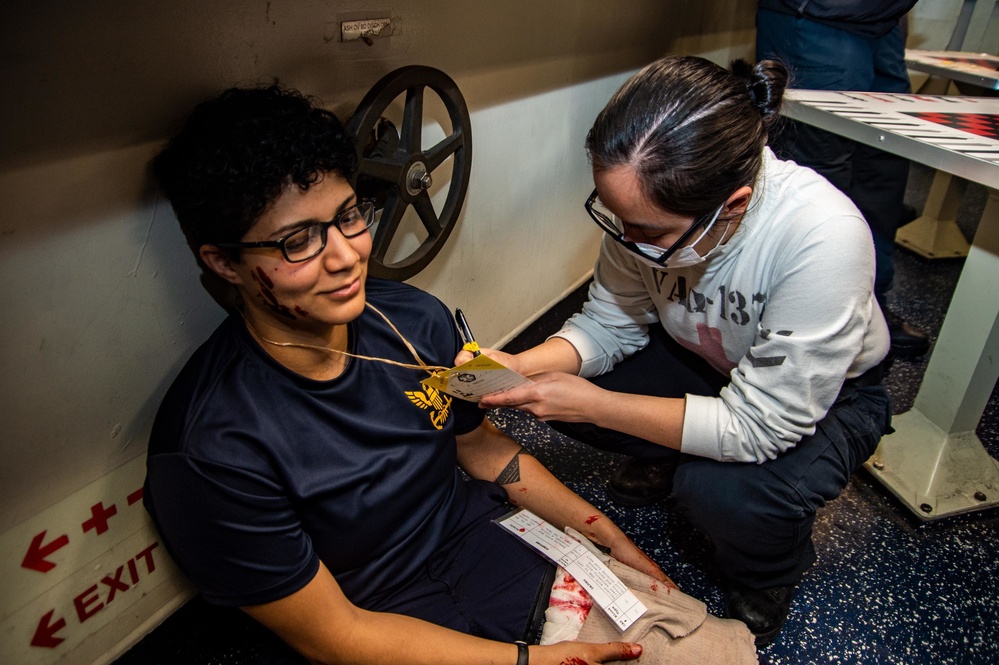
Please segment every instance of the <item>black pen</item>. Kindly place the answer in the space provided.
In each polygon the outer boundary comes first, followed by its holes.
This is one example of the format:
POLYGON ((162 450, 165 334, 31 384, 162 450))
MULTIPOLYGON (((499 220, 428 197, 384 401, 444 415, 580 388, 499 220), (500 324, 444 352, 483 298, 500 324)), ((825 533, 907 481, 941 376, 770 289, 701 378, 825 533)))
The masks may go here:
POLYGON ((474 358, 480 355, 477 344, 472 334, 464 315, 460 309, 455 309, 455 319, 461 336, 464 341, 466 347, 475 347, 470 349, 474 358))

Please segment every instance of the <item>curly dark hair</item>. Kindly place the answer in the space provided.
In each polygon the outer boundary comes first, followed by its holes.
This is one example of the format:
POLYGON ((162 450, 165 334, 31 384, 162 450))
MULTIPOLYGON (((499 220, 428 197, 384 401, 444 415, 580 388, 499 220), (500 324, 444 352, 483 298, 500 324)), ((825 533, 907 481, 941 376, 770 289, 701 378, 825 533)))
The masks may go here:
POLYGON ((329 172, 350 179, 356 164, 354 144, 337 117, 298 91, 273 85, 268 87, 231 88, 198 105, 186 121, 182 129, 152 161, 153 172, 195 251, 203 244, 238 242, 288 186, 294 184, 305 191, 329 172))

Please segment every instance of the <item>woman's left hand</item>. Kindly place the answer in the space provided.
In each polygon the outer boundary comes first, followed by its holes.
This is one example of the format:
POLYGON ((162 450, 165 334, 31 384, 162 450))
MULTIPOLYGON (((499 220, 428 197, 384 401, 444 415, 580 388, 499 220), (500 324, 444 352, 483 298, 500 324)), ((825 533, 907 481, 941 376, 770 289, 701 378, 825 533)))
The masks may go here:
POLYGON ((677 588, 674 582, 662 571, 660 567, 628 538, 621 529, 602 513, 597 515, 590 516, 586 521, 586 527, 578 531, 579 535, 608 550, 611 557, 624 564, 672 587, 677 588))
POLYGON ((610 555, 617 560, 626 565, 664 583, 671 588, 678 589, 677 585, 665 574, 657 564, 653 561, 628 538, 624 537, 625 542, 617 547, 611 547, 610 555))
POLYGON ((532 383, 505 391, 484 396, 479 404, 484 408, 514 408, 532 414, 541 421, 554 420, 569 422, 592 422, 595 405, 599 404, 605 391, 584 378, 560 372, 547 372, 532 377, 532 383))

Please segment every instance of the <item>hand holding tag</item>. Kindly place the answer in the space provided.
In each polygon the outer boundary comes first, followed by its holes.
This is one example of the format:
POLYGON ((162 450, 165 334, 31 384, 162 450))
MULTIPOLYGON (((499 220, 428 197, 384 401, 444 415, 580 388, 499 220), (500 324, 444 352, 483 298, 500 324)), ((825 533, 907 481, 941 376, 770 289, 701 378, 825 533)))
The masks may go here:
POLYGON ((487 356, 480 354, 469 361, 446 371, 438 372, 424 381, 427 385, 450 395, 470 401, 477 402, 486 394, 505 391, 532 381, 487 356))

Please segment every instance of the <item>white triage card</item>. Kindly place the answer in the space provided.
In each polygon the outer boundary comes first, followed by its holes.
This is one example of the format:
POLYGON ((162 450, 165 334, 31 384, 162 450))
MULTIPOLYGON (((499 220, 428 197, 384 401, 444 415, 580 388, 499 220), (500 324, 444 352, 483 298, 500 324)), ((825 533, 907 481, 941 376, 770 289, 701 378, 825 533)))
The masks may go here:
POLYGON ((435 389, 465 400, 477 402, 486 394, 504 391, 531 382, 529 379, 481 353, 472 359, 449 370, 441 371, 424 380, 424 383, 435 389))
POLYGON ((554 526, 525 509, 521 508, 495 522, 539 551, 547 558, 568 571, 587 591, 620 631, 625 631, 648 610, 617 576, 586 547, 568 536, 554 526))

